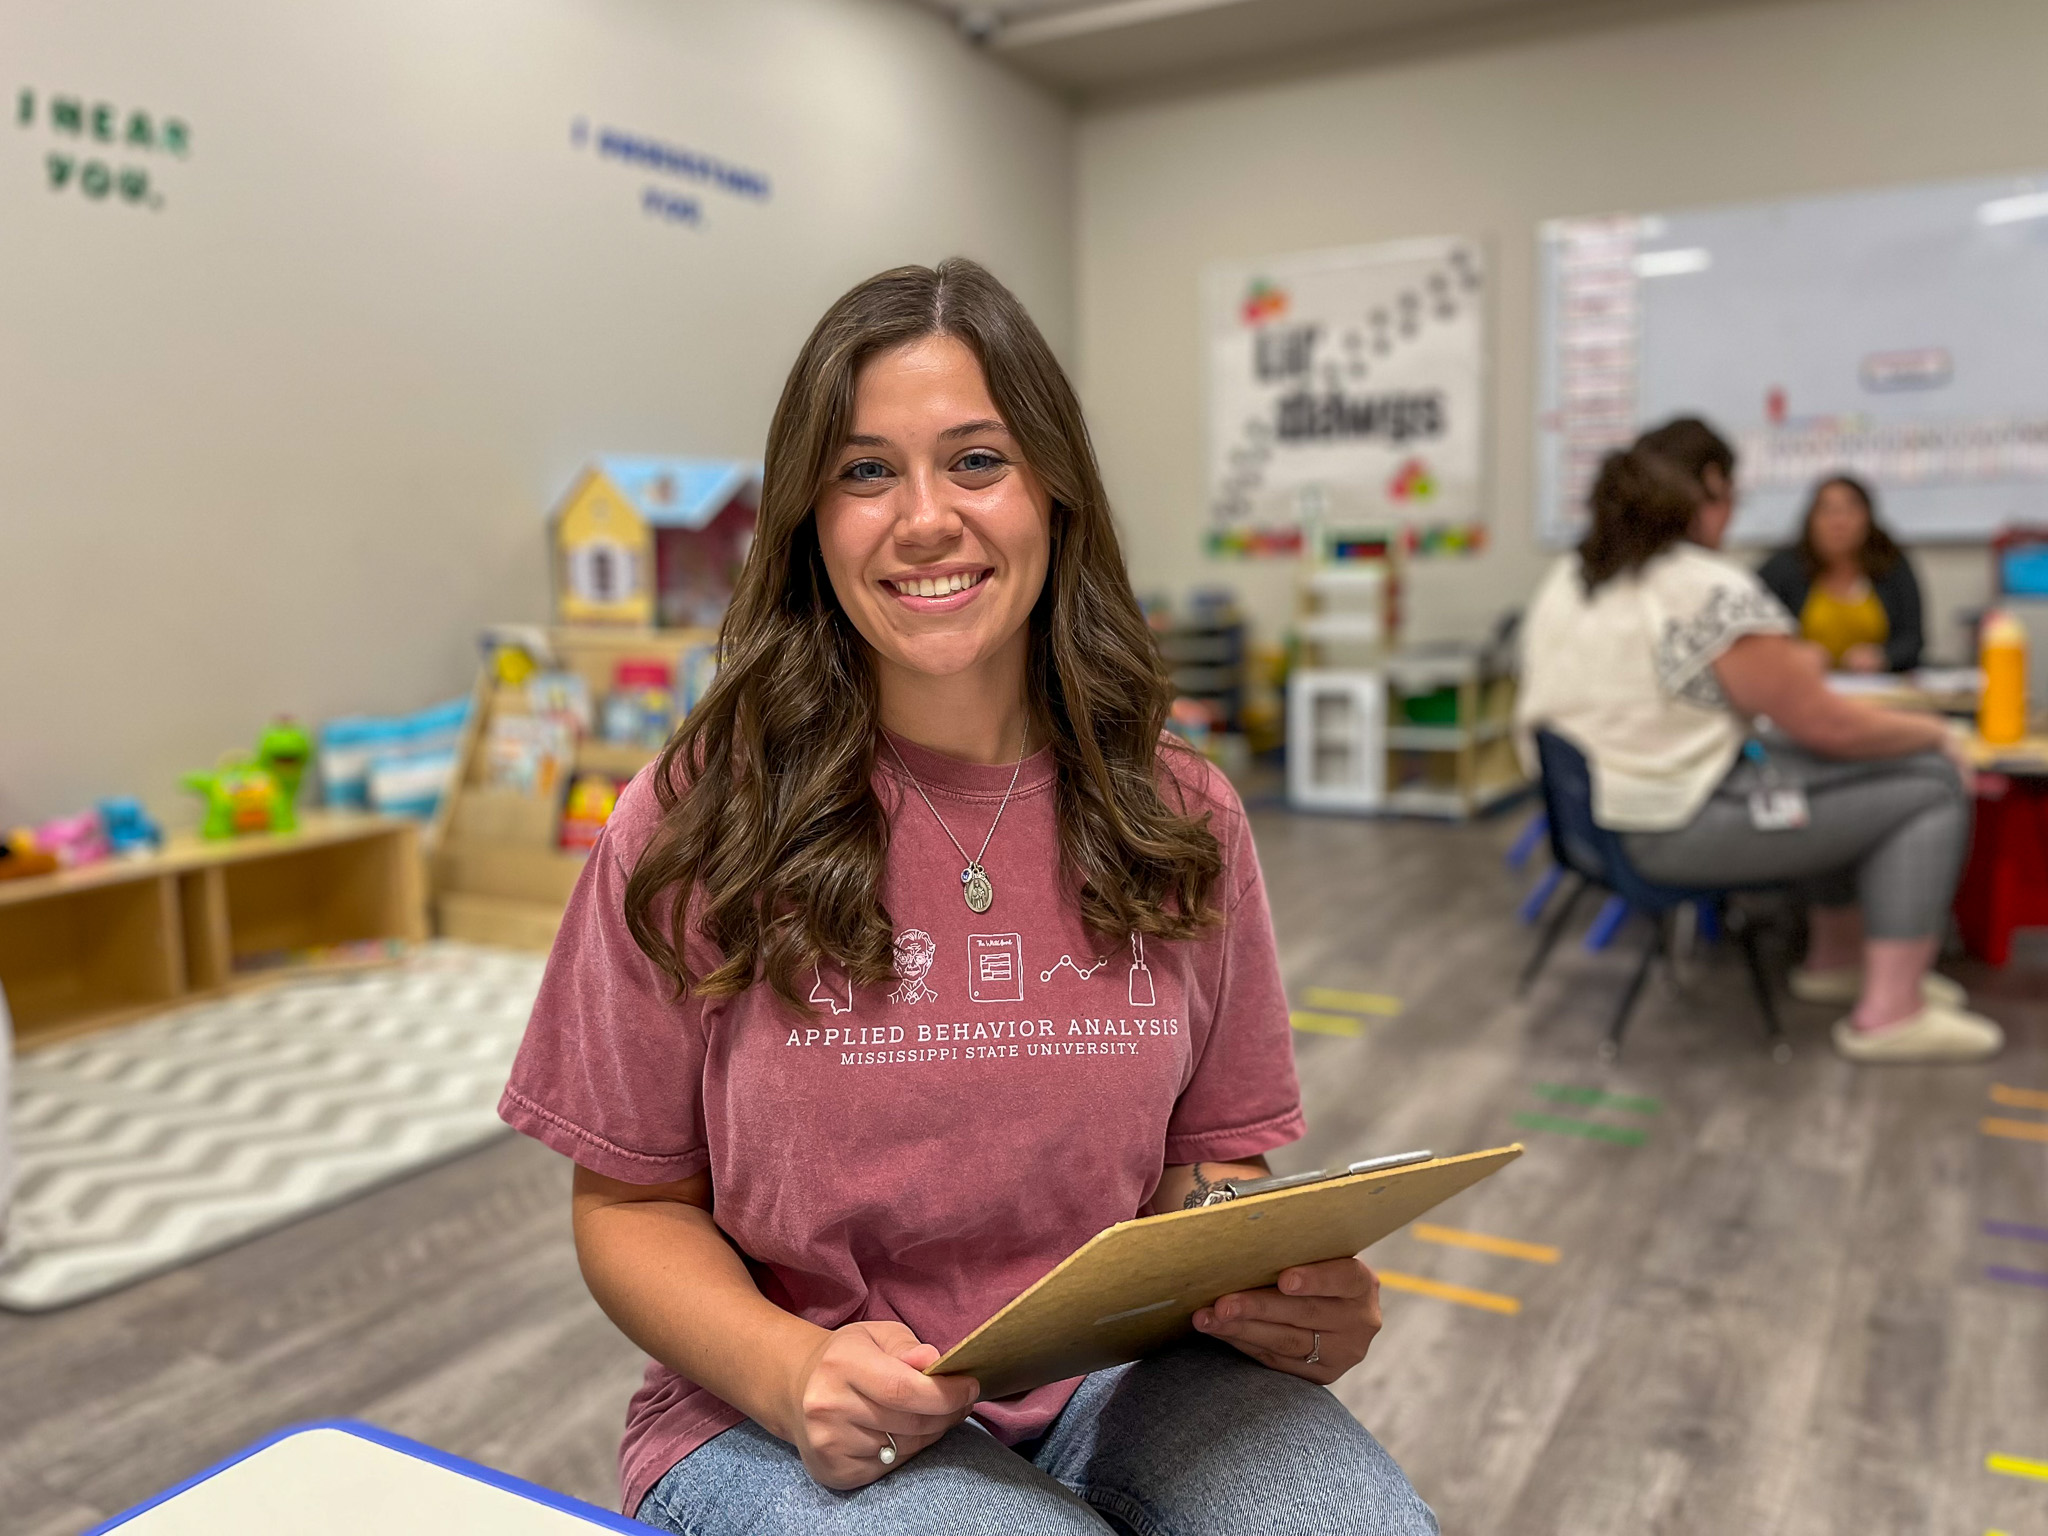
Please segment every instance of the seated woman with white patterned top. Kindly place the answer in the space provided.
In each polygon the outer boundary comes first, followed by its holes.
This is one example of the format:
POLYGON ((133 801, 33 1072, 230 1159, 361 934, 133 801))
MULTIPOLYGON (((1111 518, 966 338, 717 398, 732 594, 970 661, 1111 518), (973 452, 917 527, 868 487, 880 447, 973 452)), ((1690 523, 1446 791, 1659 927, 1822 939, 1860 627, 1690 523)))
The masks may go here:
POLYGON ((1201 1339, 1138 1363, 989 1402, 971 1379, 923 1374, 951 1346, 1103 1228, 1266 1166, 1264 1153, 1303 1134, 1287 1009, 1261 876, 1242 806, 1220 773, 1161 734, 1172 694, 1128 579, 1077 398, 1019 302, 980 266, 958 260, 882 273, 835 302, 799 354, 770 427, 758 530, 721 633, 718 677, 659 760, 623 793, 572 899, 500 1112, 575 1161, 574 1230, 585 1281, 610 1318, 652 1357, 621 1448, 624 1509, 678 1532, 1107 1532, 1132 1526, 1163 1536, 1242 1531, 1434 1533, 1436 1521, 1377 1442, 1324 1388, 1363 1358, 1381 1322, 1376 1277, 1356 1258, 1300 1266, 1196 1314, 1201 1339))
POLYGON ((1646 879, 1673 886, 1803 885, 1810 900, 1811 946, 1791 985, 1797 997, 1854 1006, 1833 1028, 1836 1050, 1856 1061, 1960 1061, 1995 1055, 2004 1042, 1997 1025, 1968 1010, 1961 987, 1932 971, 1970 833, 1970 772, 1959 741, 1939 718, 1876 708, 1828 689, 1821 655, 1794 636, 1791 618, 1748 569, 1717 553, 1734 507, 1734 451, 1702 422, 1680 419, 1604 460, 1590 497, 1591 522, 1583 543, 1548 572, 1523 626, 1522 741, 1539 725, 1572 740, 1589 758, 1598 823, 1621 833, 1630 861, 1646 879))

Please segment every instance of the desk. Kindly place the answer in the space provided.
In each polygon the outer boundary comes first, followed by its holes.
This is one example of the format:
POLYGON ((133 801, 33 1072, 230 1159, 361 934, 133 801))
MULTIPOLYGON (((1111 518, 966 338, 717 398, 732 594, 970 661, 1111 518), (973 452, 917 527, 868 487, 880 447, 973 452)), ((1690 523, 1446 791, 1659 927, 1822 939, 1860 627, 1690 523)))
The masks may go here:
POLYGON ((1978 792, 1971 847, 1953 904, 1959 929, 1969 953, 1997 966, 2007 963, 2012 933, 2017 927, 2048 926, 2048 736, 2033 736, 2011 745, 1993 748, 1971 734, 1971 756, 1979 767, 1978 792))
POLYGON ((122 1536, 465 1536, 589 1536, 594 1530, 647 1533, 648 1526, 360 1422, 331 1420, 286 1429, 86 1534, 120 1532, 122 1536))
POLYGON ((1982 672, 1972 668, 1924 668, 1914 672, 1895 674, 1866 674, 1834 672, 1827 675, 1827 684, 1832 691, 1876 706, 1916 712, 1975 716, 1982 688, 1982 672))

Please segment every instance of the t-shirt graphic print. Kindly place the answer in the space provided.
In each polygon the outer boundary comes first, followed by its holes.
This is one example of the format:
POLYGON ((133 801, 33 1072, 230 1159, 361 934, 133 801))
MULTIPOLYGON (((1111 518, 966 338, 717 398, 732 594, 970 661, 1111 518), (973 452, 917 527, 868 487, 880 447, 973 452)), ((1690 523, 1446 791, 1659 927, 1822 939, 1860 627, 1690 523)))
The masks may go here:
MULTIPOLYGON (((828 1329, 858 1320, 897 1319, 941 1350, 951 1346, 1098 1231, 1141 1210, 1165 1165, 1250 1157, 1297 1138, 1303 1131, 1286 1012, 1263 887, 1241 807, 1226 781, 1198 757, 1162 750, 1164 790, 1210 821, 1225 858, 1212 898, 1221 919, 1192 941, 1106 939, 1087 930, 1061 874, 1051 752, 1027 759, 986 861, 996 893, 980 915, 961 900, 958 850, 886 756, 874 780, 891 824, 881 898, 895 926, 891 981, 859 987, 829 958, 804 974, 809 1010, 799 1014, 761 985, 726 1000, 682 999, 632 942, 621 915, 625 882, 660 813, 645 773, 626 790, 573 895, 500 1111, 511 1124, 609 1178, 650 1185, 710 1172, 717 1222, 773 1302, 828 1329)), ((738 1411, 654 1361, 630 1412, 621 1465, 627 1511, 682 1456, 740 1418, 738 1411)), ((898 740, 904 759, 962 840, 976 847, 1009 786, 1012 770, 961 763, 898 740)), ((976 1409, 1006 1442, 1038 1434, 1072 1393, 1066 1382, 976 1409)), ((700 974, 717 960, 693 935, 689 955, 700 974)))

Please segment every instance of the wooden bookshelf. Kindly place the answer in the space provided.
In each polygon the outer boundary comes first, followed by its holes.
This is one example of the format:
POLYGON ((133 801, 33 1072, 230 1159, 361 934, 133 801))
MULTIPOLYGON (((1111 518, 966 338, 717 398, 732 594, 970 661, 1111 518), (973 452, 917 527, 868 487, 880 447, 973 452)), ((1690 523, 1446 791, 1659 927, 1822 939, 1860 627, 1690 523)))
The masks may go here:
MULTIPOLYGON (((437 931, 450 937, 527 949, 548 948, 587 855, 558 846, 568 774, 532 794, 490 785, 487 758, 491 721, 502 713, 527 710, 524 688, 499 689, 487 674, 477 683, 476 700, 454 788, 444 808, 432 862, 433 907, 437 931)), ((548 631, 560 668, 580 674, 600 712, 620 660, 657 657, 678 668, 686 651, 716 642, 714 630, 565 626, 548 631)), ((573 769, 627 781, 656 757, 655 749, 586 737, 577 744, 573 769)))
POLYGON ((0 883, 0 986, 5 988, 19 1044, 43 1042, 281 974, 276 958, 379 940, 417 941, 425 936, 424 871, 415 823, 397 818, 308 813, 298 831, 209 842, 190 835, 171 838, 160 853, 0 883))

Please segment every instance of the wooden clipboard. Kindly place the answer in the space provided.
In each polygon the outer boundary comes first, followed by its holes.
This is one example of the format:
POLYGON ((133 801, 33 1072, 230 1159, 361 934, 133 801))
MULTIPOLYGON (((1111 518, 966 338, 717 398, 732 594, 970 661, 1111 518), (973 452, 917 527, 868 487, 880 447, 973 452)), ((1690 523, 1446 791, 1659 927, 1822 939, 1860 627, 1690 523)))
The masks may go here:
POLYGON ((977 1378, 983 1398, 998 1398, 1143 1357, 1192 1330, 1191 1316, 1223 1294, 1273 1285, 1284 1268, 1358 1253, 1521 1155, 1520 1143, 1505 1147, 1333 1179, 1119 1223, 1096 1235, 934 1363, 927 1375, 962 1374, 977 1378))

